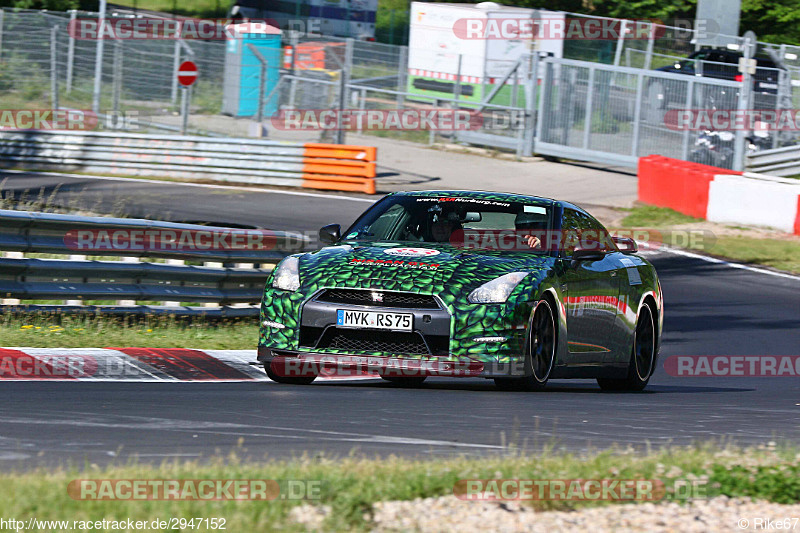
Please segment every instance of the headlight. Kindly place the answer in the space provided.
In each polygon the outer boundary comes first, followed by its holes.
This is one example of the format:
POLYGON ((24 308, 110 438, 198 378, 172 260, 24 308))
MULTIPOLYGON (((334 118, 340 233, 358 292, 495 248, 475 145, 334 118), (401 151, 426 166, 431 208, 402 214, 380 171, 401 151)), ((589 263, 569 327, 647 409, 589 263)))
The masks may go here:
POLYGON ((506 301, 513 290, 528 274, 527 272, 514 272, 501 276, 484 284, 472 291, 468 297, 469 303, 479 303, 483 304, 490 303, 502 303, 506 301))
POLYGON ((298 267, 299 261, 297 256, 291 256, 286 258, 278 265, 273 278, 272 287, 275 288, 288 291, 296 291, 300 285, 298 267))

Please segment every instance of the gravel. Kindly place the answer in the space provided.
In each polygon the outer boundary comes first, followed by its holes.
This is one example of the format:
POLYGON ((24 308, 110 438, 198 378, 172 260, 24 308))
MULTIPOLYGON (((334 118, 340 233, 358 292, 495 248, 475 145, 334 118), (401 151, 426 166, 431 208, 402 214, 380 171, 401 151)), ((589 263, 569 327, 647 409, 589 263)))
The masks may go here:
MULTIPOLYGON (((380 502, 374 505, 372 520, 374 532, 484 533, 488 531, 523 532, 582 531, 603 532, 694 533, 769 530, 794 530, 800 532, 800 520, 791 520, 800 517, 800 504, 786 505, 721 496, 706 500, 694 500, 681 504, 671 502, 612 505, 580 509, 575 511, 536 511, 518 502, 482 502, 458 500, 454 495, 416 500, 380 502), (771 528, 764 520, 773 521, 771 528)), ((293 510, 291 518, 311 530, 317 530, 331 511, 329 507, 302 506, 293 510)))

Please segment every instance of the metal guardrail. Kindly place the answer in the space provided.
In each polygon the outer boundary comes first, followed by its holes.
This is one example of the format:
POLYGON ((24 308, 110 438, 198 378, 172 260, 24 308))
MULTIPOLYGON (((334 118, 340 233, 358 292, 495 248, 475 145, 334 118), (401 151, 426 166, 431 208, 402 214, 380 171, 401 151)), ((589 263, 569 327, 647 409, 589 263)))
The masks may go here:
MULTIPOLYGON (((182 315, 201 314, 212 316, 251 316, 257 314, 258 307, 233 309, 219 308, 195 308, 180 306, 177 302, 200 302, 226 304, 259 303, 271 266, 290 253, 310 249, 313 244, 302 235, 288 232, 237 229, 134 219, 88 217, 32 212, 0 210, 0 249, 7 252, 70 254, 83 254, 69 259, 0 258, 0 298, 20 300, 115 300, 129 303, 114 306, 50 305, 21 305, 17 302, 6 302, 3 312, 37 310, 67 312, 99 312, 117 314, 174 312, 182 315), (251 231, 263 237, 260 249, 164 249, 162 241, 155 240, 157 246, 134 246, 122 236, 139 235, 211 235, 246 235, 251 231), (99 249, 76 248, 74 236, 80 231, 93 236, 104 230, 107 235, 119 235, 118 246, 99 249), (151 257, 203 261, 205 266, 146 262, 87 260, 85 256, 151 257), (168 307, 130 305, 135 301, 170 301, 175 303, 168 307), (247 263, 236 267, 230 267, 234 263, 247 263)), ((246 246, 252 243, 242 238, 241 243, 246 246)))
POLYGON ((191 136, 177 136, 70 131, 31 131, 0 132, 0 166, 42 169, 71 169, 97 173, 107 173, 140 176, 161 176, 271 185, 322 188, 341 190, 358 190, 369 193, 375 193, 376 148, 370 147, 231 138, 225 139, 191 136))
POLYGON ((746 167, 747 171, 772 175, 781 177, 788 176, 800 175, 800 145, 794 145, 785 147, 760 151, 748 154, 747 158, 746 167))

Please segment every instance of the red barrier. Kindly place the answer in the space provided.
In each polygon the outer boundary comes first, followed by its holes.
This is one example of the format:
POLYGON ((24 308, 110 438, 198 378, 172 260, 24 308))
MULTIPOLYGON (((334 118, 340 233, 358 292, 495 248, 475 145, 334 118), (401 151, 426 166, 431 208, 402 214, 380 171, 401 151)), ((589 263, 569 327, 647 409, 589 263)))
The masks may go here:
POLYGON ((654 155, 639 158, 638 173, 638 197, 640 201, 649 204, 673 209, 684 214, 698 218, 706 218, 710 184, 716 174, 743 174, 741 172, 654 155))
POLYGON ((798 195, 798 201, 797 212, 795 220, 794 228, 794 232, 796 235, 800 235, 800 195, 798 195))

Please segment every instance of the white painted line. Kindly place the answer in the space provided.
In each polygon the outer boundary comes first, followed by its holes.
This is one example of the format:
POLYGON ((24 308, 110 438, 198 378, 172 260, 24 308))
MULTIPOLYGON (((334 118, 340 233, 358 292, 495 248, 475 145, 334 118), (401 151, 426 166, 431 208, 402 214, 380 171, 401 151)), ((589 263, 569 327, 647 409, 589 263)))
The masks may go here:
POLYGON ((643 255, 656 255, 661 252, 687 257, 725 266, 732 268, 744 270, 756 273, 768 275, 796 281, 800 281, 800 276, 796 276, 791 274, 754 267, 739 263, 732 262, 717 258, 670 247, 664 246, 655 251, 649 252, 643 252, 643 255))
POLYGON ((376 200, 329 194, 319 193, 313 193, 297 191, 289 191, 265 188, 260 188, 226 185, 203 184, 188 182, 151 179, 144 179, 104 176, 95 176, 57 172, 48 172, 17 170, 8 170, 2 169, 0 173, 8 173, 29 174, 59 176, 98 180, 143 183, 152 183, 172 185, 180 185, 216 189, 224 189, 288 195, 325 198, 360 202, 375 203, 376 200))

